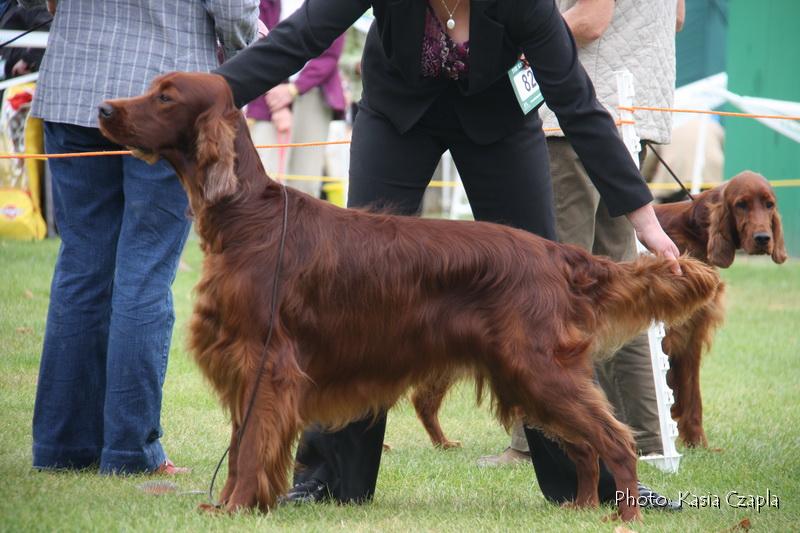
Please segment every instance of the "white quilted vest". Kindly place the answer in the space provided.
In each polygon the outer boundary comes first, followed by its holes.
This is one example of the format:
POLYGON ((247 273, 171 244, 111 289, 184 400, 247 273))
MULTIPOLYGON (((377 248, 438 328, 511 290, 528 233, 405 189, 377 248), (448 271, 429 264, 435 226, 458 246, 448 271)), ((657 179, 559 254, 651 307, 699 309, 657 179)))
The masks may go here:
MULTIPOLYGON (((657 107, 671 107, 673 103, 675 82, 675 44, 676 0, 617 0, 612 21, 602 37, 579 50, 579 58, 594 84, 598 99, 609 111, 614 119, 618 119, 615 70, 627 69, 633 74, 635 89, 634 105, 657 107)), ((662 112, 636 111, 635 116, 637 134, 643 139, 659 143, 669 143, 671 131, 671 114, 662 112)), ((553 113, 544 106, 539 110, 546 128, 558 128, 558 123, 553 113)), ((555 0, 562 13, 574 5, 578 0, 555 0)), ((548 131, 547 136, 563 136, 562 132, 548 131)))

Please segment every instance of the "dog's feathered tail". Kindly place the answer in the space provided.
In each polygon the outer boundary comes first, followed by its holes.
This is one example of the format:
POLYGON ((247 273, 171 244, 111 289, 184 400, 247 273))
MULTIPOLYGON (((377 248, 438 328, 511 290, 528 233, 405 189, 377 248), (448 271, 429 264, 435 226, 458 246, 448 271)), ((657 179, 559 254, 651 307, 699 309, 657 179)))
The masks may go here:
POLYGON ((589 305, 593 308, 591 324, 586 324, 587 332, 591 332, 593 339, 592 349, 596 357, 607 357, 637 334, 647 329, 651 322, 660 321, 669 326, 681 324, 715 297, 721 288, 721 281, 715 269, 686 255, 679 258, 682 274, 673 274, 669 260, 650 255, 642 255, 633 261, 617 263, 597 258, 588 258, 583 254, 576 254, 573 250, 565 252, 572 269, 571 283, 584 305, 589 305))

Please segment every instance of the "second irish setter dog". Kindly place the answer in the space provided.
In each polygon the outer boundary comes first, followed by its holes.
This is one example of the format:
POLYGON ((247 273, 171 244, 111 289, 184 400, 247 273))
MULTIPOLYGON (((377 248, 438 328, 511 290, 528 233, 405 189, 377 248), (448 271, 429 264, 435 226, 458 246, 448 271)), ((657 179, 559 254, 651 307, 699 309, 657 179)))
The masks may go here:
MULTIPOLYGON (((226 509, 271 508, 287 489, 293 443, 303 427, 314 421, 334 427, 393 406, 408 388, 429 376, 466 368, 490 389, 498 418, 507 424, 517 412, 559 439, 578 466, 578 506, 597 506, 598 456, 610 468, 618 490, 637 496, 636 460, 630 430, 615 419, 602 393, 593 382, 592 353, 605 353, 657 320, 678 323, 715 296, 720 281, 714 270, 693 259, 681 258, 682 275, 674 275, 667 260, 648 256, 626 264, 617 264, 519 230, 488 223, 429 220, 342 209, 276 183, 267 177, 225 80, 213 74, 172 73, 156 79, 148 93, 136 98, 107 101, 100 106, 100 128, 107 137, 149 160, 164 156, 174 167, 187 192, 205 257, 190 329, 192 354, 233 419, 228 478, 220 497, 226 509), (288 228, 280 273, 277 316, 269 316, 285 208, 288 212, 288 228), (274 326, 250 421, 240 433, 272 319, 274 326)), ((625 521, 639 517, 639 507, 624 500, 617 511, 625 521)))
MULTIPOLYGON (((752 255, 770 255, 775 263, 781 264, 787 260, 781 221, 774 192, 765 177, 750 171, 744 171, 722 185, 696 196, 694 200, 655 206, 656 214, 662 226, 681 251, 717 267, 726 268, 732 264, 737 249, 752 255)), ((704 350, 709 349, 716 329, 724 319, 723 294, 722 287, 716 297, 682 324, 668 329, 663 344, 664 351, 670 356, 670 369, 666 379, 674 392, 675 402, 672 407, 672 416, 678 422, 679 435, 687 446, 708 446, 702 422, 702 402, 700 388, 700 363, 704 350)))
MULTIPOLYGON (((716 267, 726 268, 732 264, 737 249, 752 255, 770 255, 774 263, 782 264, 787 258, 781 221, 774 192, 766 179, 758 173, 744 171, 720 186, 697 195, 694 200, 655 206, 656 214, 665 231, 673 240, 681 251, 716 267)), ((687 447, 707 446, 707 439, 703 427, 702 401, 700 387, 700 364, 703 353, 710 348, 716 330, 724 319, 723 290, 722 285, 714 298, 681 324, 668 328, 663 344, 664 351, 670 357, 670 369, 667 375, 668 384, 673 389, 675 401, 671 410, 672 417, 677 421, 680 438, 687 447)), ((461 444, 447 438, 441 427, 438 412, 444 398, 458 376, 441 374, 432 376, 414 390, 411 399, 419 418, 435 446, 445 448, 455 447, 461 444)))

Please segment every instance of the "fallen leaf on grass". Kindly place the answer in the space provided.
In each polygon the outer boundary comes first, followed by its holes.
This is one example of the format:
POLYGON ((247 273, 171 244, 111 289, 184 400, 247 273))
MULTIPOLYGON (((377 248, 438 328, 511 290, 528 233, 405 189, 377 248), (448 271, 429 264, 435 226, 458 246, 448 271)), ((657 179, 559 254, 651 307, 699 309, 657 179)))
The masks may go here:
POLYGON ((722 533, 736 532, 743 531, 748 531, 752 528, 752 524, 749 518, 745 517, 739 523, 732 527, 724 530, 722 533))
POLYGON ((25 288, 24 293, 25 298, 29 299, 33 299, 34 297, 34 295, 32 291, 28 289, 26 289, 25 288))
POLYGON ((16 327, 16 332, 20 334, 32 334, 33 332, 33 328, 29 327, 18 327, 17 329, 16 327))

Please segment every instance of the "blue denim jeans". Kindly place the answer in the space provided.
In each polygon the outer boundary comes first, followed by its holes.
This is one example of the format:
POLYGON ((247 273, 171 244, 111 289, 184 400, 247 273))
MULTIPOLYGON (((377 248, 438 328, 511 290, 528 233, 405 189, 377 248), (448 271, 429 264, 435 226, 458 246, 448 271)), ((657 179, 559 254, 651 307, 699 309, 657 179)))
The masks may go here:
MULTIPOLYGON (((50 160, 56 221, 62 240, 52 281, 50 301, 33 418, 33 467, 46 469, 83 468, 99 463, 100 473, 131 473, 155 470, 166 458, 159 440, 163 433, 160 424, 161 399, 174 320, 171 286, 190 225, 186 215, 188 200, 173 170, 163 160, 153 166, 129 156, 98 157, 50 160)), ((93 128, 45 122, 45 144, 47 153, 59 153, 118 149, 93 128)))

